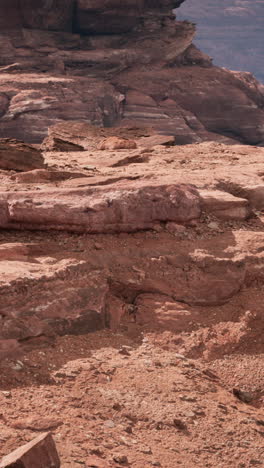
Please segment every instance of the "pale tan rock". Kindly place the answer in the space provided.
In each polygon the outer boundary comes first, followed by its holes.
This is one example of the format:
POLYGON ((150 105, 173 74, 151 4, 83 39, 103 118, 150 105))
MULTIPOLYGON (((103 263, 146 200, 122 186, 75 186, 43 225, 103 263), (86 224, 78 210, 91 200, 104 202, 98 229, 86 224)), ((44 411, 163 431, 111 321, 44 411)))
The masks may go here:
POLYGON ((243 198, 236 197, 227 192, 223 192, 218 190, 201 190, 199 191, 202 201, 203 209, 207 212, 212 214, 219 218, 227 220, 245 220, 250 216, 252 212, 248 200, 243 198))
POLYGON ((127 139, 115 137, 110 137, 102 141, 98 146, 98 150, 110 150, 129 149, 136 149, 137 145, 135 141, 127 139))

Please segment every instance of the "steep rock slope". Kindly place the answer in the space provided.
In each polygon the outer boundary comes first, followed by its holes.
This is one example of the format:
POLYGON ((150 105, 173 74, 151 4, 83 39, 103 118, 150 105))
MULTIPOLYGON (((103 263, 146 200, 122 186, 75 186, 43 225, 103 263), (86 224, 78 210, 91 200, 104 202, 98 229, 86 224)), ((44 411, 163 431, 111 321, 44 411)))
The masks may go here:
POLYGON ((187 22, 176 22, 172 11, 181 5, 182 0, 151 1, 147 0, 107 1, 78 0, 26 1, 13 0, 8 2, 2 0, 0 6, 1 19, 0 100, 0 136, 23 139, 29 142, 40 142, 47 133, 48 127, 59 121, 72 120, 91 122, 99 126, 136 125, 153 126, 159 133, 175 135, 179 144, 211 140, 230 143, 237 140, 243 143, 260 144, 264 141, 264 98, 261 86, 249 74, 235 74, 212 66, 210 58, 195 48, 192 43, 195 33, 194 24, 187 22))

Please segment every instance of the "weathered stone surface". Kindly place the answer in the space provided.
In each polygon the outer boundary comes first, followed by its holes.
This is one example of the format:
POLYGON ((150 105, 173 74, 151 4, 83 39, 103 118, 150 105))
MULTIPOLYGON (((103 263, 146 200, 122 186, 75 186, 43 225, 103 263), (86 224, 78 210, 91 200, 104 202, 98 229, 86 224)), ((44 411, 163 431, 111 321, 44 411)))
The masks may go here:
POLYGON ((232 144, 236 141, 252 144, 262 144, 264 140, 263 88, 249 75, 234 73, 212 66, 210 58, 196 49, 192 43, 196 30, 192 23, 176 21, 171 9, 179 6, 183 1, 152 2, 145 0, 128 0, 124 3, 117 0, 93 2, 87 0, 71 1, 53 0, 49 2, 12 0, 3 4, 3 26, 0 44, 0 136, 18 138, 30 142, 41 142, 46 135, 49 127, 62 121, 76 121, 91 122, 98 126, 121 126, 141 125, 155 128, 155 133, 175 136, 177 144, 182 144, 213 140, 232 144))
POLYGON ((59 419, 54 417, 45 417, 40 420, 38 417, 30 416, 32 417, 25 418, 21 418, 10 424, 13 428, 22 430, 29 429, 36 432, 42 432, 50 430, 53 430, 57 428, 63 424, 62 420, 59 419))
POLYGON ((221 219, 239 220, 243 220, 248 218, 252 214, 249 202, 247 199, 236 197, 227 192, 223 192, 216 190, 203 190, 199 192, 202 200, 203 209, 207 212, 212 214, 221 219))
POLYGON ((73 143, 66 140, 61 139, 57 137, 54 137, 50 136, 46 138, 45 138, 41 146, 42 151, 50 151, 67 152, 82 151, 85 149, 80 145, 78 145, 73 143))
POLYGON ((146 24, 149 16, 157 16, 162 13, 168 13, 171 8, 179 6, 183 0, 171 0, 150 2, 147 0, 140 0, 135 2, 134 0, 128 0, 124 3, 119 0, 113 0, 109 2, 106 0, 91 1, 83 0, 77 0, 77 9, 75 29, 85 34, 116 34, 129 32, 137 27, 142 25, 142 19, 146 24))
POLYGON ((23 74, 15 76, 0 75, 0 96, 2 88, 9 100, 9 105, 0 122, 0 134, 12 138, 17 137, 25 141, 40 142, 47 136, 48 128, 59 121, 72 120, 91 122, 99 126, 114 123, 120 112, 122 99, 120 93, 115 91, 113 87, 107 83, 89 78, 58 76, 53 76, 42 74, 23 74))
POLYGON ((25 184, 31 183, 29 184, 40 183, 52 183, 76 178, 85 177, 85 174, 80 172, 64 171, 60 171, 44 169, 37 169, 26 172, 19 173, 14 176, 10 178, 20 184, 25 184))
MULTIPOLYGON (((68 259, 61 260, 61 256, 65 256, 65 245, 60 243, 35 245, 28 245, 27 257, 21 258, 17 246, 17 260, 14 252, 12 260, 0 260, 0 279, 1 289, 0 306, 1 310, 0 355, 1 359, 13 355, 20 344, 20 354, 30 339, 40 337, 51 340, 56 335, 74 334, 78 335, 101 329, 108 326, 116 330, 122 317, 142 294, 161 294, 187 304, 208 306, 222 304, 238 293, 242 286, 249 283, 264 270, 264 257, 258 252, 263 242, 263 234, 243 233, 236 237, 232 233, 222 236, 221 242, 216 243, 214 239, 197 242, 195 248, 187 241, 177 244, 173 238, 168 237, 164 243, 158 239, 150 246, 133 248, 125 247, 119 248, 120 238, 115 248, 108 246, 112 241, 107 237, 107 248, 100 250, 71 248, 68 259), (51 256, 47 258, 47 248, 51 256)), ((34 427, 41 427, 34 422, 34 427)))
POLYGON ((248 82, 240 75, 233 74, 227 70, 213 67, 209 68, 186 66, 184 67, 156 70, 154 77, 152 71, 145 70, 134 72, 133 69, 121 73, 114 79, 117 85, 140 91, 144 89, 147 95, 156 96, 156 108, 159 112, 156 118, 153 113, 127 113, 125 102, 123 123, 126 125, 134 120, 148 127, 154 120, 156 129, 163 133, 175 135, 178 144, 196 142, 203 140, 215 140, 219 138, 215 134, 250 144, 258 144, 264 140, 263 122, 264 114, 262 107, 264 96, 253 77, 248 77, 248 82), (173 86, 176 74, 181 86, 173 86), (170 102, 164 103, 164 93, 170 102), (191 80, 192 86, 188 86, 191 80))
POLYGON ((2 215, 0 219, 0 227, 5 228, 11 228, 52 229, 94 233, 125 232, 131 232, 143 229, 150 229, 159 221, 174 221, 182 223, 199 218, 201 211, 200 199, 197 191, 193 186, 175 185, 160 185, 134 184, 130 186, 103 188, 98 187, 90 189, 70 190, 55 190, 40 192, 21 192, 0 194, 2 209, 2 215))
POLYGON ((19 344, 17 340, 13 339, 0 339, 0 360, 4 359, 7 357, 11 357, 19 353, 19 344))
POLYGON ((10 139, 0 139, 0 168, 5 170, 28 171, 36 168, 41 168, 45 166, 44 162, 44 158, 39 150, 31 146, 19 141, 10 139))
POLYGON ((137 145, 135 141, 127 139, 115 137, 109 137, 101 142, 98 146, 99 151, 100 150, 110 150, 129 149, 136 149, 137 145))
POLYGON ((60 462, 56 447, 51 434, 49 433, 44 433, 27 444, 20 448, 3 458, 0 464, 0 468, 60 468, 60 462))
POLYGON ((47 257, 44 252, 46 248, 40 246, 31 248, 31 255, 23 260, 20 256, 11 260, 2 260, 0 265, 1 275, 1 309, 0 356, 2 360, 7 356, 15 354, 19 348, 19 344, 25 342, 31 338, 44 337, 51 340, 55 335, 76 334, 82 334, 101 329, 105 326, 105 319, 104 315, 106 296, 109 290, 107 283, 107 270, 104 275, 100 267, 94 269, 89 263, 72 259, 59 261, 55 253, 48 252, 54 257, 47 257), (42 260, 36 262, 35 256, 42 260))
POLYGON ((175 137, 171 135, 165 136, 167 135, 153 135, 153 136, 142 138, 140 140, 140 146, 148 148, 150 148, 157 145, 171 146, 175 145, 175 137))
POLYGON ((86 150, 92 150, 97 149, 100 144, 105 140, 113 137, 128 140, 137 140, 143 137, 148 137, 154 133, 152 128, 132 125, 124 128, 120 127, 113 127, 115 128, 107 127, 108 128, 96 127, 86 122, 78 121, 65 121, 52 126, 48 129, 49 137, 47 138, 59 138, 74 144, 82 146, 86 150))

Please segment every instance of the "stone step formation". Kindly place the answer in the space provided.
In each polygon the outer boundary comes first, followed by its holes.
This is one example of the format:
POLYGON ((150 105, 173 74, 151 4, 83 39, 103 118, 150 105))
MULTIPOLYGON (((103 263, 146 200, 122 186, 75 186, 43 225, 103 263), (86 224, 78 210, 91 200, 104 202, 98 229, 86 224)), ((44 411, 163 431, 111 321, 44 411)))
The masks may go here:
POLYGON ((155 126, 157 133, 176 135, 178 144, 215 140, 226 142, 239 142, 257 145, 264 141, 263 87, 248 73, 235 73, 213 66, 210 58, 193 45, 195 30, 194 24, 186 21, 176 21, 172 9, 179 7, 182 1, 117 0, 94 2, 87 0, 22 1, 12 0, 7 2, 2 0, 0 7, 1 28, 0 55, 0 136, 23 139, 27 142, 40 143, 51 125, 64 120, 80 120, 100 126, 132 125, 155 126))

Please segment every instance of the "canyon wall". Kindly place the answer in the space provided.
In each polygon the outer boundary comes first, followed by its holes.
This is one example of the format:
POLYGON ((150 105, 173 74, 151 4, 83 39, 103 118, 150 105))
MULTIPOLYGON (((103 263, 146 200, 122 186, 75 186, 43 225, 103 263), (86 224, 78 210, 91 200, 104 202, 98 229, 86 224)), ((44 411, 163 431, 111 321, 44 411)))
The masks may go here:
POLYGON ((153 127, 157 133, 174 135, 178 144, 190 143, 210 140, 230 143, 239 142, 258 145, 264 142, 264 101, 263 88, 249 73, 233 73, 213 66, 210 57, 194 47, 195 25, 190 22, 176 20, 172 10, 182 5, 182 0, 129 0, 125 1, 115 0, 24 0, 1 0, 0 5, 0 58, 0 136, 23 139, 28 142, 40 143, 47 134, 49 127, 61 121, 72 120, 81 121, 99 126, 136 126, 153 127))

